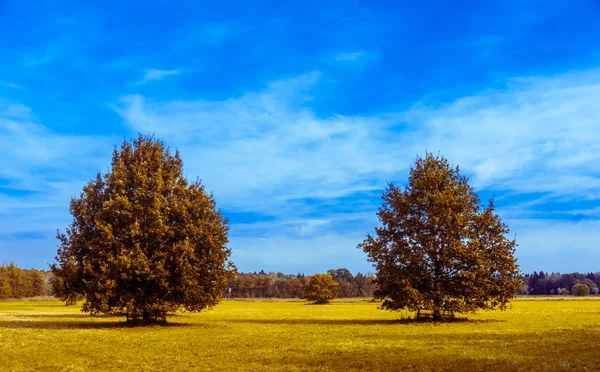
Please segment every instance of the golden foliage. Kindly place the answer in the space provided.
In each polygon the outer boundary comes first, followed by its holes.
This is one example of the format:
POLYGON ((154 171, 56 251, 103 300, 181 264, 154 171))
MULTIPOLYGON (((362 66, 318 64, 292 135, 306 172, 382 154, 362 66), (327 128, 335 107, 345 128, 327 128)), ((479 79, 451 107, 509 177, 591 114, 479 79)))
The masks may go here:
POLYGON ((72 224, 65 232, 57 234, 61 244, 53 268, 63 298, 72 301, 79 293, 85 296, 84 311, 94 314, 125 313, 130 320, 154 321, 183 306, 187 311, 196 311, 213 306, 220 300, 228 279, 235 268, 229 260, 230 250, 226 245, 228 229, 227 222, 216 208, 214 198, 207 194, 199 181, 189 183, 182 173, 183 164, 177 151, 173 156, 161 141, 140 135, 135 141, 122 143, 120 150, 114 149, 111 170, 105 175, 98 174, 95 180, 85 186, 80 197, 71 201, 72 224))
POLYGON ((304 298, 310 301, 313 301, 318 304, 325 304, 337 297, 338 293, 339 285, 330 274, 316 274, 309 277, 307 283, 304 288, 305 294, 304 298))
POLYGON ((457 167, 453 169, 445 158, 427 153, 425 157, 419 157, 411 169, 408 184, 402 188, 390 184, 383 196, 384 203, 378 213, 382 226, 377 228, 375 236, 368 235, 366 240, 358 247, 365 251, 377 270, 378 297, 384 299, 382 308, 392 310, 407 309, 413 311, 423 309, 433 311, 434 318, 440 318, 442 312, 470 313, 480 309, 505 308, 509 300, 515 296, 519 285, 518 270, 514 256, 516 241, 507 239, 509 229, 494 212, 493 200, 485 207, 480 206, 479 198, 457 167))

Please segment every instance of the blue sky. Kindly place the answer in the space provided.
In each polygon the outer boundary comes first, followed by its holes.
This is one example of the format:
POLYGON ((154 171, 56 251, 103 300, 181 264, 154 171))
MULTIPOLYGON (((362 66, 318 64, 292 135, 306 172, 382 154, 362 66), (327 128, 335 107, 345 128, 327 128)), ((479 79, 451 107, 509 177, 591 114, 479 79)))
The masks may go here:
POLYGON ((69 225, 69 201, 98 170, 108 171, 113 146, 140 133, 153 134, 180 150, 189 179, 201 178, 231 222, 230 244, 238 269, 313 273, 339 267, 365 272, 373 269, 356 245, 377 225, 376 213, 386 181, 405 183, 413 159, 426 151, 439 152, 460 166, 484 200, 495 194, 498 212, 518 238, 517 257, 523 271, 599 271, 600 232, 600 2, 592 1, 341 2, 141 2, 103 2, 28 1, 0 0, 0 262, 13 261, 23 267, 47 268, 56 251, 55 231, 69 225))

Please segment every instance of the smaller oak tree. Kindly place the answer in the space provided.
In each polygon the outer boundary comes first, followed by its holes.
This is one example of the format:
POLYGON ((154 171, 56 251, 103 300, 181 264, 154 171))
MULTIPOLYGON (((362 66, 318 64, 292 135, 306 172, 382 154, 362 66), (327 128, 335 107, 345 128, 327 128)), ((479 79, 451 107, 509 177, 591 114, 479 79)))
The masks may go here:
POLYGON ((574 285, 572 289, 572 294, 575 296, 586 296, 590 294, 590 289, 588 285, 581 283, 574 285))
POLYGON ((316 274, 308 277, 308 282, 304 288, 306 300, 313 301, 317 304, 325 304, 337 297, 339 284, 335 281, 334 281, 332 276, 328 274, 316 274))

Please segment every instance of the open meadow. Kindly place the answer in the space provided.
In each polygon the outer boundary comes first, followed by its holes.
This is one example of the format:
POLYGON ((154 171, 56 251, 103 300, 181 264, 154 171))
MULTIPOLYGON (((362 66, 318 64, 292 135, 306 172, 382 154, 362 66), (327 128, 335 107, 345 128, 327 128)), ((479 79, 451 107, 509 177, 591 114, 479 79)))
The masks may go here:
POLYGON ((81 313, 79 307, 67 307, 59 301, 37 302, 12 301, 0 302, 0 371, 148 371, 231 370, 258 371, 281 370, 291 371, 322 370, 368 371, 385 370, 600 370, 600 299, 571 300, 516 300, 509 311, 482 312, 465 320, 438 324, 398 320, 402 314, 377 310, 378 304, 364 300, 339 300, 327 305, 309 305, 300 301, 224 301, 212 310, 196 314, 187 314, 170 317, 167 326, 125 327, 123 317, 92 317, 81 313))

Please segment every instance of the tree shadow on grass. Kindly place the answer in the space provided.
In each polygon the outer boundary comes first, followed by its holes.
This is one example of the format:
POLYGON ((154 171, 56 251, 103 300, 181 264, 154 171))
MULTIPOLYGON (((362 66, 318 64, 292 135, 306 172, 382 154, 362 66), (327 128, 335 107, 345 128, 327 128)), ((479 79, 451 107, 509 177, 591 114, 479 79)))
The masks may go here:
POLYGON ((406 370, 475 371, 549 370, 598 370, 599 363, 594 353, 581 354, 579 350, 589 350, 597 346, 599 335, 593 331, 573 334, 569 331, 542 330, 536 333, 528 332, 514 334, 502 332, 494 333, 473 333, 459 334, 453 333, 430 335, 426 334, 392 335, 373 334, 356 336, 356 345, 352 339, 341 345, 332 344, 310 353, 289 353, 281 363, 288 363, 288 369, 375 370, 385 371, 406 370), (383 347, 364 347, 371 340, 387 346, 383 347), (530 347, 532 338, 545 346, 540 348, 530 347), (406 341, 400 345, 391 343, 399 340, 406 341), (561 350, 561 353, 549 353, 548 350, 561 350), (575 338, 579 342, 564 342, 575 338))
POLYGON ((0 328, 19 329, 105 329, 126 327, 125 322, 95 322, 73 321, 46 321, 24 320, 0 320, 0 328))
POLYGON ((239 323, 260 324, 271 325, 269 324, 282 325, 363 325, 392 324, 399 324, 399 320, 359 319, 354 320, 350 319, 346 320, 347 319, 230 319, 225 322, 232 323, 239 323))
POLYGON ((470 358, 454 356, 443 358, 442 356, 430 357, 426 357, 414 356, 407 352, 399 353, 404 358, 391 358, 387 355, 376 354, 372 356, 364 356, 360 359, 357 358, 356 353, 346 353, 342 352, 334 363, 324 358, 315 360, 306 358, 301 358, 297 357, 293 360, 289 360, 290 367, 307 366, 324 369, 335 368, 339 368, 340 363, 346 363, 346 368, 350 369, 367 370, 408 370, 425 371, 429 370, 436 371, 454 371, 477 370, 481 371, 490 370, 517 370, 518 363, 504 360, 497 362, 486 361, 481 359, 470 358), (384 360, 379 361, 373 361, 374 356, 384 360), (348 360, 354 361, 348 364, 348 360))
POLYGON ((44 318, 57 319, 103 319, 110 318, 121 319, 124 317, 117 315, 96 315, 94 316, 89 314, 81 313, 67 313, 45 314, 18 314, 13 314, 7 316, 11 316, 19 318, 23 318, 40 319, 44 318))
MULTIPOLYGON (((124 314, 110 314, 92 315, 88 313, 69 313, 41 314, 23 314, 15 313, 13 314, 8 314, 3 316, 9 317, 24 318, 41 319, 45 318, 56 319, 112 319, 120 320, 125 318, 127 316, 124 314)), ((179 318, 186 317, 189 315, 181 314, 169 314, 166 318, 179 318)))
POLYGON ((435 321, 430 318, 422 318, 418 319, 412 318, 399 319, 398 322, 402 324, 428 324, 432 325, 453 324, 457 323, 464 324, 496 323, 503 323, 507 320, 489 319, 471 319, 464 317, 456 317, 454 318, 444 318, 440 320, 435 321))
POLYGON ((434 322, 429 319, 371 319, 230 319, 225 322, 234 323, 268 324, 289 325, 329 325, 333 326, 340 325, 399 325, 422 324, 426 324, 430 325, 435 324, 470 323, 474 324, 483 323, 495 323, 506 322, 503 320, 496 320, 492 319, 480 320, 470 320, 466 318, 454 318, 456 319, 434 322))
POLYGON ((462 355, 450 354, 422 353, 410 348, 370 348, 347 350, 330 350, 320 353, 312 353, 308 356, 297 354, 293 354, 287 357, 284 362, 289 369, 297 368, 301 369, 346 370, 384 371, 512 371, 522 368, 522 361, 516 360, 510 355, 496 356, 492 359, 488 359, 486 355, 468 357, 462 355))
MULTIPOLYGON (((191 326, 187 323, 163 323, 148 325, 137 325, 133 326, 129 325, 124 321, 115 322, 99 321, 49 321, 27 320, 18 320, 0 320, 0 329, 4 328, 15 329, 104 329, 127 328, 157 328, 155 329, 178 327, 191 326)), ((25 316, 20 318, 26 318, 25 316)))

